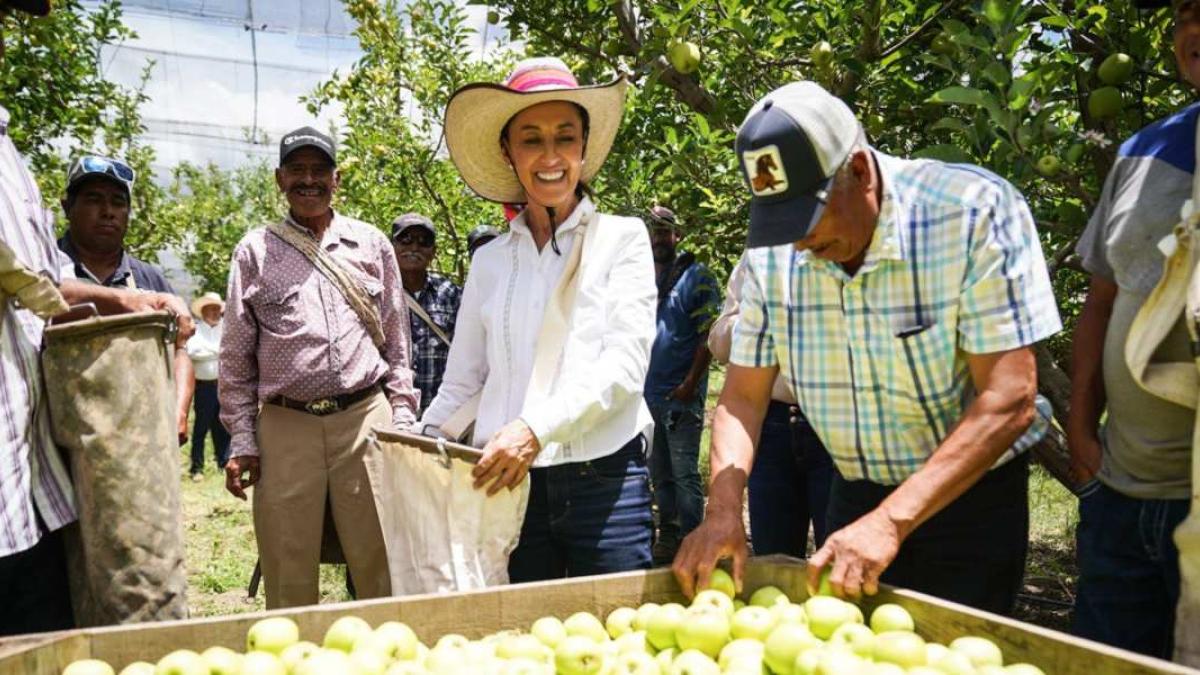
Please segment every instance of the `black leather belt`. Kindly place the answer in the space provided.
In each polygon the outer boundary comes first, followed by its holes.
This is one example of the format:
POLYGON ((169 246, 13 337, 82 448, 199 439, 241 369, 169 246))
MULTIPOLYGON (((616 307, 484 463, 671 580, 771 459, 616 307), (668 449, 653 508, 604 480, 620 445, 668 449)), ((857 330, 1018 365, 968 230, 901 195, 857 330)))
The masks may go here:
POLYGON ((376 383, 358 391, 340 395, 315 399, 308 401, 301 401, 281 396, 276 396, 267 400, 266 404, 279 406, 319 416, 323 416, 343 411, 352 405, 369 397, 380 391, 380 385, 376 383))

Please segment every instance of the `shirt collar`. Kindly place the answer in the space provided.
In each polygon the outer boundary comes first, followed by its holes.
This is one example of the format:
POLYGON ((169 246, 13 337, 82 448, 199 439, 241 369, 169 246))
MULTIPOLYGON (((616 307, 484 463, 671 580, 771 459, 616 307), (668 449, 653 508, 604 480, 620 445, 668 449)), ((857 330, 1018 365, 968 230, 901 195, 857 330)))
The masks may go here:
MULTIPOLYGON (((335 210, 333 210, 333 217, 322 239, 322 246, 327 249, 333 244, 340 242, 345 242, 358 246, 361 242, 359 237, 349 225, 345 218, 335 210)), ((295 228, 309 236, 313 236, 312 231, 296 222, 289 210, 285 217, 284 223, 295 228)))
MULTIPOLYGON (((585 215, 589 216, 595 213, 595 206, 589 197, 584 195, 568 218, 556 228, 555 234, 560 235, 571 231, 581 223, 585 215)), ((528 236, 533 236, 526 222, 527 209, 523 209, 519 215, 510 222, 510 229, 514 232, 528 236)))
POLYGON ((78 252, 68 234, 64 234, 58 241, 59 248, 73 261, 77 276, 81 276, 99 285, 121 285, 133 272, 129 255, 122 249, 120 261, 109 279, 105 280, 98 279, 91 271, 84 266, 79 257, 78 252))

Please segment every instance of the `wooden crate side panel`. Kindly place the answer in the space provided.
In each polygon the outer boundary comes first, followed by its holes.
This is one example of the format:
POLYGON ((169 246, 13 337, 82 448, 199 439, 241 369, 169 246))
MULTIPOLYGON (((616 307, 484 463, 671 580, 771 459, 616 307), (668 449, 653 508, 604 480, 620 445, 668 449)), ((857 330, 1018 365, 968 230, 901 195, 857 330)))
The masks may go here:
POLYGON ((0 649, 0 675, 40 675, 44 673, 58 675, 65 666, 73 661, 90 657, 91 653, 89 637, 76 631, 65 633, 59 633, 57 637, 44 640, 30 640, 19 643, 19 648, 10 653, 7 649, 0 649))

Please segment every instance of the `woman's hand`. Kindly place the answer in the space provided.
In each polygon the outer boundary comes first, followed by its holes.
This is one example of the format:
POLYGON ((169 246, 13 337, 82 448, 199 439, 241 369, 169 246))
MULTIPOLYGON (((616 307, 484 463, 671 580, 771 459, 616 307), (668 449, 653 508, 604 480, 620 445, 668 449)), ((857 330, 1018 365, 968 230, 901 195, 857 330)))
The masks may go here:
POLYGON ((534 459, 541 450, 540 442, 529 427, 523 420, 517 419, 507 424, 494 434, 483 449, 484 455, 471 473, 475 478, 474 488, 480 489, 489 483, 487 495, 491 496, 503 488, 513 489, 520 485, 525 478, 534 459))

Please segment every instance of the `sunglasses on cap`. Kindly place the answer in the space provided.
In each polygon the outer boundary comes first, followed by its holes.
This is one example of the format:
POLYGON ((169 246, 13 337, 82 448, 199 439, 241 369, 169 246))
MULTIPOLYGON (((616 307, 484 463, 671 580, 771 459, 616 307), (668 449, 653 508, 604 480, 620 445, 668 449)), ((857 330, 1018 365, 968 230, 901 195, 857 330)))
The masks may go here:
POLYGON ((432 247, 435 242, 434 237, 426 232, 416 232, 406 231, 399 235, 394 241, 398 245, 414 245, 426 248, 432 247))
POLYGON ((73 182, 84 176, 94 174, 111 176, 127 184, 132 183, 135 178, 135 172, 130 166, 118 160, 99 156, 90 155, 81 157, 75 164, 71 172, 70 181, 73 182))

